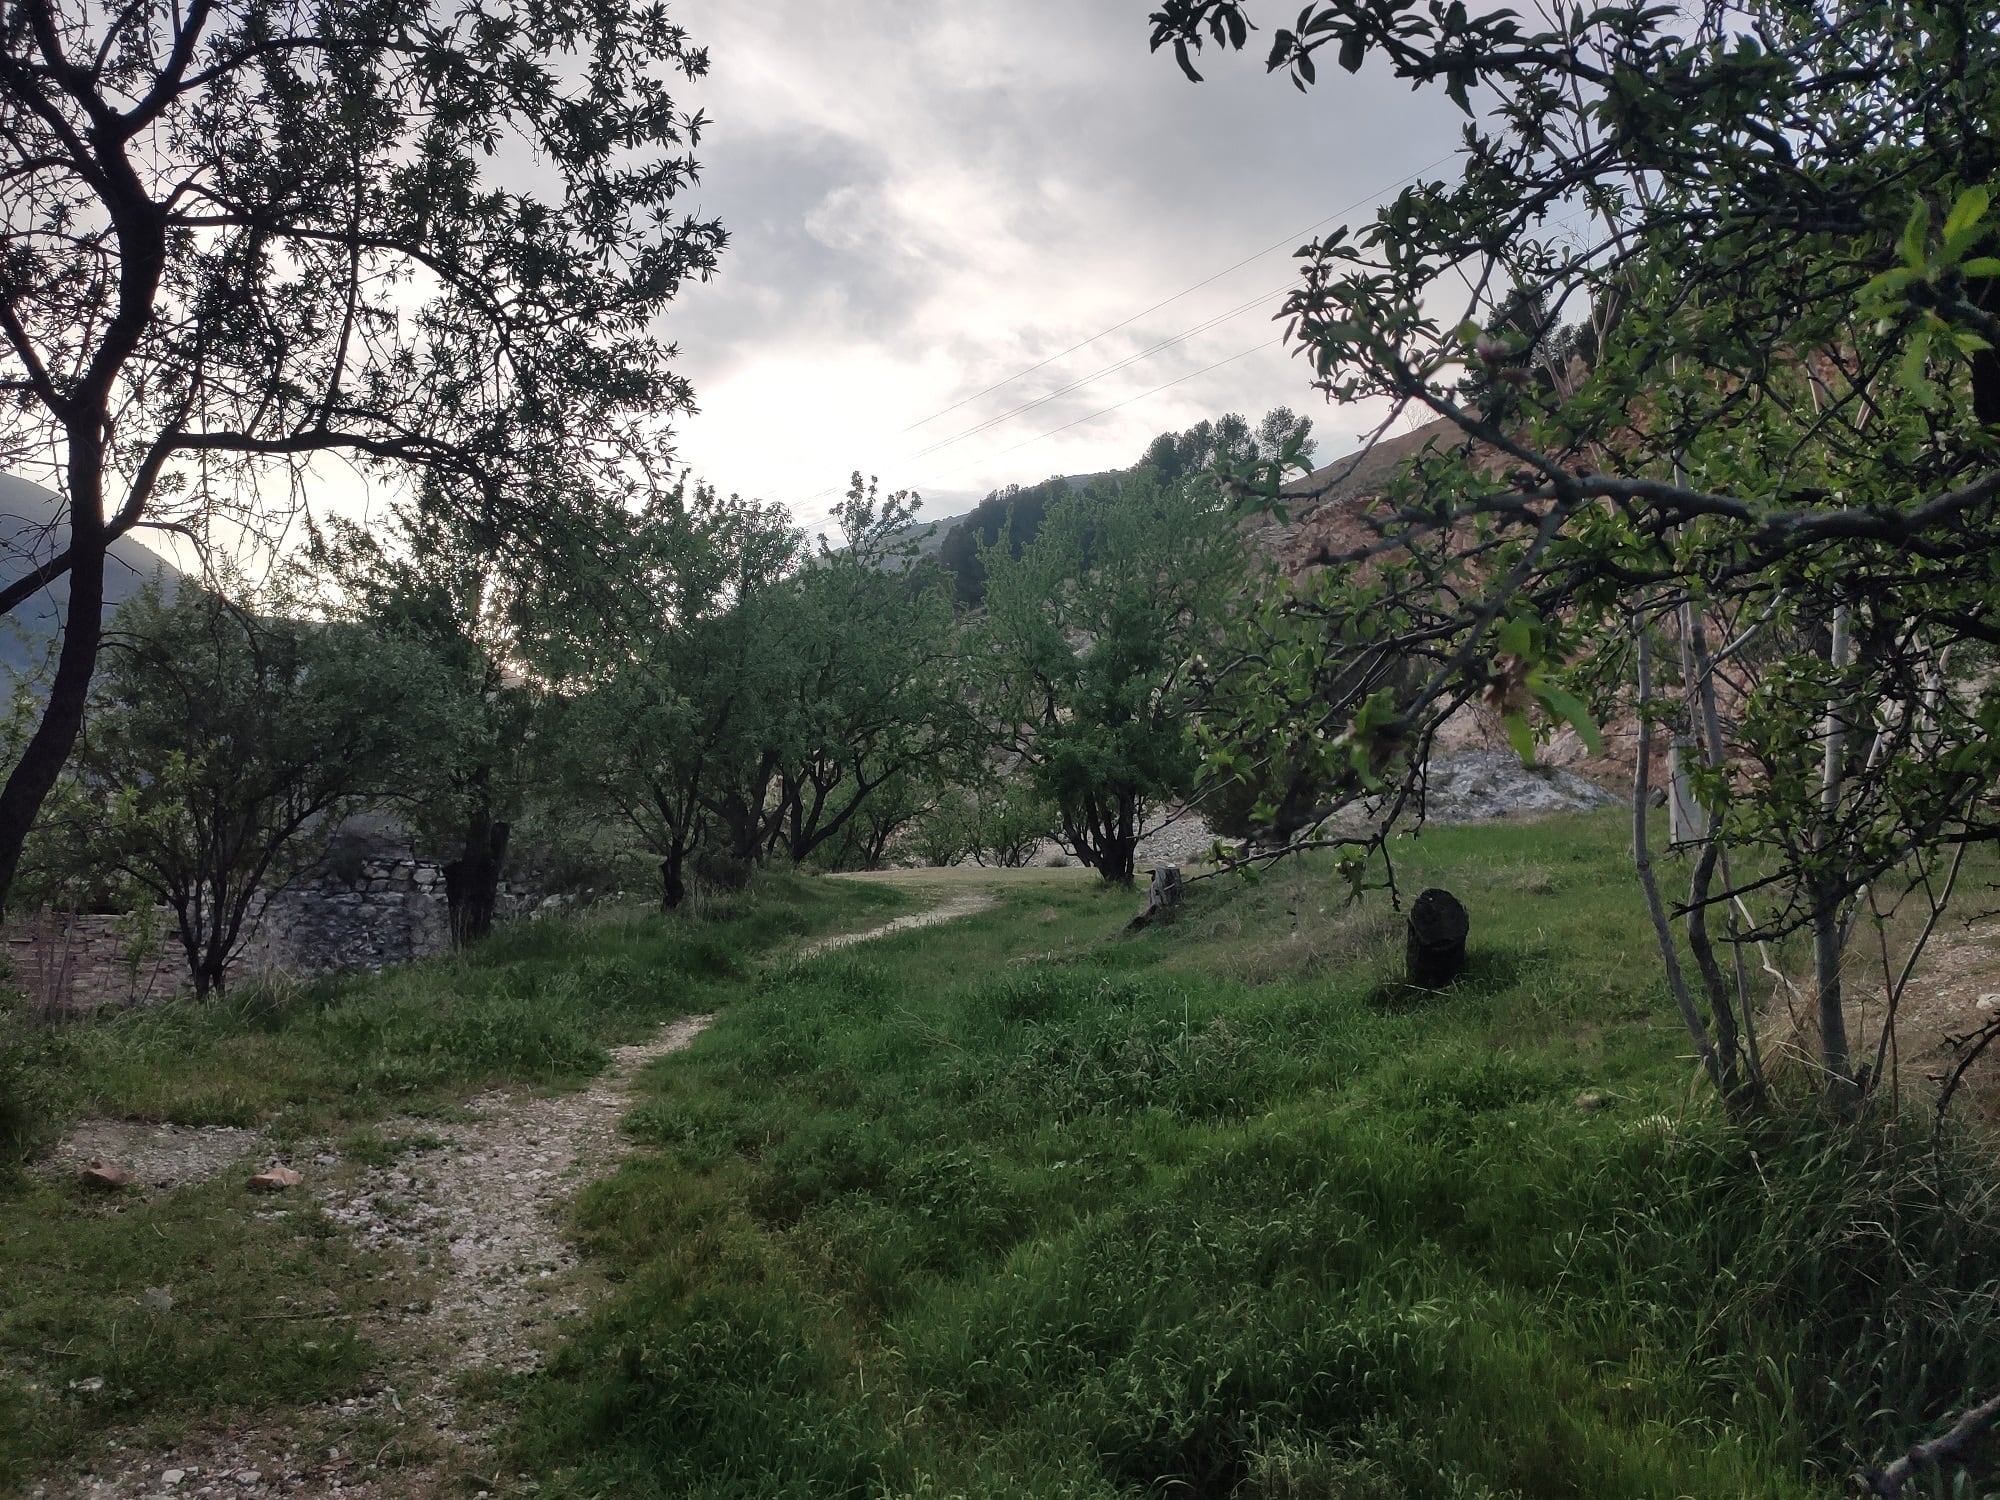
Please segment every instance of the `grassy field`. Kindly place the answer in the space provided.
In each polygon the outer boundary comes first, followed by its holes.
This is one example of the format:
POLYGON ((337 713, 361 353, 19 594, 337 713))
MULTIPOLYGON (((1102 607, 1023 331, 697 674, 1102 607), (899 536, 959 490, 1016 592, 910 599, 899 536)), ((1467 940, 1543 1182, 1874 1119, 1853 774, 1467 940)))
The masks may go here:
MULTIPOLYGON (((1708 1106, 1661 988, 1615 818, 1431 832, 1397 850, 1405 890, 1446 884, 1473 913, 1470 972, 1435 997, 1400 986, 1400 921, 1381 899, 1343 911, 1329 871, 1299 864, 1256 883, 1203 881, 1174 926, 1126 932, 1137 899, 1058 871, 996 878, 997 906, 977 916, 795 961, 795 937, 911 908, 926 882, 782 881, 707 920, 540 927, 506 936, 480 957, 206 1017, 135 1018, 65 1039, 28 1071, 58 1107, 348 1130, 384 1112, 450 1111, 467 1090, 501 1077, 564 1087, 596 1067, 604 1046, 681 1012, 719 1009, 711 1031, 642 1075, 628 1162, 578 1199, 574 1233, 611 1290, 540 1372, 487 1384, 509 1415, 503 1470, 537 1496, 1234 1496, 1234 1500, 1839 1495, 1856 1458, 1893 1454, 1971 1394, 2000 1387, 2000 1233, 1988 1158, 1796 1125, 1731 1128, 1708 1106)), ((183 1243, 223 1211, 195 1190, 114 1219, 45 1184, 1 1201, 0 1456, 20 1476, 80 1441, 56 1423, 23 1440, 19 1416, 69 1406, 26 1390, 63 1367, 38 1350, 133 1340, 103 1308, 160 1274, 147 1242, 183 1243)), ((363 1378, 369 1351, 263 1328, 269 1346, 228 1346, 229 1322, 160 1334, 135 1363, 129 1416, 184 1422, 206 1408, 305 1399, 363 1378), (260 1399, 242 1372, 268 1363, 280 1378, 260 1399)), ((349 1245, 294 1229, 255 1252, 262 1277, 354 1289, 369 1273, 349 1245)))
POLYGON ((116 1427, 128 1442, 169 1441, 185 1427, 366 1390, 380 1359, 357 1317, 380 1298, 388 1267, 314 1210, 267 1214, 235 1174, 182 1189, 104 1202, 68 1180, 18 1171, 22 1159, 75 1116, 266 1127, 271 1146, 324 1135, 361 1160, 388 1148, 369 1126, 386 1115, 451 1118, 462 1098, 490 1085, 572 1088, 604 1066, 607 1047, 649 1034, 661 1022, 717 1004, 749 981, 759 956, 813 933, 867 924, 910 904, 897 893, 789 877, 668 922, 652 916, 513 925, 472 955, 439 960, 382 975, 281 989, 244 988, 210 1007, 181 1002, 61 1030, 0 1032, 0 1354, 0 1494, 16 1493, 37 1470, 72 1459, 116 1427))
POLYGON ((546 1495, 585 1496, 961 1495, 1306 1497, 1795 1495, 1840 1493, 1853 1457, 1892 1452, 1969 1391, 2000 1381, 1992 1308, 2000 1251, 1983 1172, 1951 1160, 1913 1169, 1891 1143, 1728 1129, 1702 1099, 1650 958, 1616 819, 1429 833, 1399 854, 1407 887, 1448 883, 1474 913, 1471 972, 1436 998, 1400 988, 1398 921, 1379 903, 1343 914, 1326 872, 1303 866, 1255 885, 1204 883, 1177 927, 1125 935, 1133 898, 1072 884, 1009 891, 996 912, 765 973, 693 1052, 656 1069, 628 1129, 647 1150, 582 1200, 577 1228, 620 1288, 546 1374, 519 1383, 511 1459, 546 1495))

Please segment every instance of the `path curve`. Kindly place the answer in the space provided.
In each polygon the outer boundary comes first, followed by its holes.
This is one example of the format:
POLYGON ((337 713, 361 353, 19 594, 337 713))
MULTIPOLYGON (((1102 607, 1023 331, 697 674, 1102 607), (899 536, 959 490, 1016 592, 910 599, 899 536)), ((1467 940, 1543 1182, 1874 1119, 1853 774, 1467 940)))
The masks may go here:
MULTIPOLYGON (((378 1134, 418 1141, 388 1165, 355 1169, 327 1151, 301 1162, 321 1209, 363 1247, 399 1251, 431 1267, 429 1300, 386 1311, 371 1332, 388 1354, 383 1386, 369 1395, 280 1414, 254 1427, 191 1435, 176 1449, 150 1452, 113 1448, 67 1486, 41 1486, 31 1494, 94 1500, 151 1500, 161 1496, 340 1495, 351 1500, 412 1500, 465 1493, 461 1476, 488 1461, 494 1432, 458 1395, 459 1380, 475 1370, 513 1375, 534 1368, 553 1325, 586 1309, 595 1290, 563 1233, 564 1209, 577 1189, 612 1166, 632 1082, 647 1063, 687 1048, 715 1018, 699 1014, 669 1023, 647 1041, 612 1050, 609 1065, 583 1091, 546 1097, 519 1090, 492 1090, 467 1101, 471 1120, 442 1130, 433 1120, 382 1121, 378 1134), (352 1434, 386 1425, 399 1429, 400 1461, 390 1465, 376 1437, 357 1447, 352 1434)), ((801 958, 972 915, 996 904, 992 892, 971 891, 865 931, 819 939, 796 950, 801 958)))
POLYGON ((841 948, 907 931, 957 920, 991 909, 997 904, 997 899, 991 891, 972 890, 956 894, 937 905, 924 911, 899 917, 875 928, 853 933, 832 935, 803 945, 798 951, 798 957, 808 958, 841 948))

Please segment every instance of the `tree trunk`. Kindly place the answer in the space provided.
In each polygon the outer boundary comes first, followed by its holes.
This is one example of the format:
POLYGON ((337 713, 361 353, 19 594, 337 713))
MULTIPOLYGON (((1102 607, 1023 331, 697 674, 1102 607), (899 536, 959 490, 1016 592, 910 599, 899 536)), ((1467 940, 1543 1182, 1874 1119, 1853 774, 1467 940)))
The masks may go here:
POLYGON ((511 824, 493 818, 483 809, 470 819, 461 856, 443 867, 451 940, 454 948, 464 948, 486 937, 492 929, 511 824))
POLYGON ((662 914, 673 911, 682 904, 686 896, 686 889, 683 871, 684 856, 681 850, 677 849, 666 858, 662 859, 659 866, 662 882, 662 914))
MULTIPOLYGON (((110 393, 118 374, 152 321, 155 295, 166 264, 166 217, 152 200, 120 144, 106 139, 95 143, 101 188, 118 248, 120 298, 82 382, 70 391, 62 416, 68 453, 70 589, 57 668, 36 729, 0 791, 0 911, 4 910, 29 831, 64 767, 79 733, 102 634, 105 556, 108 543, 103 489, 107 432, 112 428, 110 393)), ((144 478, 125 503, 142 506, 151 484, 144 478)))
MULTIPOLYGON (((1811 924, 1825 1097, 1830 1108, 1841 1117, 1852 1113, 1857 1102, 1845 1017, 1841 972, 1844 944, 1840 884, 1832 875, 1823 875, 1821 888, 1816 891, 1811 924)), ((1844 791, 1847 721, 1838 685, 1823 722, 1820 843, 1822 851, 1833 845, 1844 791)), ((1840 604, 1834 613, 1828 661, 1837 674, 1849 665, 1851 639, 1848 607, 1840 604)))
POLYGON ((194 994, 197 1001, 221 996, 225 987, 224 966, 214 955, 204 955, 194 969, 194 994))
POLYGON ((76 553, 69 575, 70 590, 57 668, 37 726, 0 791, 0 910, 4 905, 18 868, 26 839, 44 801, 56 783, 79 734, 101 639, 105 564, 101 523, 95 502, 88 504, 73 491, 71 544, 76 553))
POLYGON ((1098 869, 1101 877, 1107 882, 1128 886, 1133 885, 1135 876, 1136 826, 1136 795, 1124 794, 1118 797, 1115 827, 1107 832, 1098 869))

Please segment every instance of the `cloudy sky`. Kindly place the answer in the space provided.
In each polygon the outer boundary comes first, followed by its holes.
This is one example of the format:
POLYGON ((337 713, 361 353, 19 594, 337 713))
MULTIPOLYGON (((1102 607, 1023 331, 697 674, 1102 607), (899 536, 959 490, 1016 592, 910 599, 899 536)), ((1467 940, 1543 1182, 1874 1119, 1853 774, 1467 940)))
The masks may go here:
MULTIPOLYGON (((1147 49, 1149 0, 680 0, 675 13, 711 51, 712 74, 686 96, 709 115, 701 184, 688 206, 721 217, 733 237, 715 281, 686 289, 666 323, 702 409, 680 426, 681 456, 717 486, 790 504, 803 522, 817 524, 856 468, 924 494, 928 516, 959 513, 994 486, 1130 464, 1154 434, 1233 409, 1253 417, 1281 402, 1313 415, 1324 460, 1367 425, 1365 413, 1325 407, 1271 323, 1302 231, 1335 214, 1359 212, 1453 151, 1462 121, 1440 98, 1336 73, 1309 96, 1262 72, 1261 53, 1212 57, 1200 86, 1147 49), (1110 372, 1106 369, 1194 329, 1192 336, 1110 372)), ((1265 5, 1257 19, 1273 24, 1286 7, 1265 5)))

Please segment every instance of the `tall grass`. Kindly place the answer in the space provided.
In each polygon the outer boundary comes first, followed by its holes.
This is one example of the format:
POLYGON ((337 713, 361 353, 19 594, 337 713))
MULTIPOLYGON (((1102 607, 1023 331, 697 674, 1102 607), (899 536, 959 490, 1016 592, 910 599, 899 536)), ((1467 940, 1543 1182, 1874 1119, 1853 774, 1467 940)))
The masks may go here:
POLYGON ((243 983, 213 1002, 178 998, 55 1033, 35 1034, 16 1024, 0 1040, 0 1074, 18 1077, 23 1101, 11 1123, 0 1118, 0 1152, 17 1160, 63 1116, 90 1114, 185 1124, 247 1125, 273 1121, 290 1132, 324 1127, 332 1119, 367 1119, 388 1111, 444 1108, 470 1089, 500 1083, 554 1086, 586 1078, 603 1066, 606 1046, 632 1040, 660 1022, 713 1004, 715 989, 748 973, 753 955, 826 925, 896 904, 898 896, 879 889, 774 876, 746 892, 710 898, 701 911, 670 919, 634 912, 509 924, 476 949, 368 976, 243 983))
POLYGON ((1128 939, 1116 895, 1040 892, 1004 911, 764 974, 695 1051, 662 1071, 628 1128, 647 1151, 582 1200, 578 1233, 621 1287, 544 1374, 522 1380, 511 1459, 553 1495, 1604 1496, 1835 1494, 1855 1459, 1894 1452, 1972 1392, 2000 1385, 2000 1224, 1980 1161, 1792 1123, 1746 1133, 1701 1103, 1644 946, 1612 827, 1579 823, 1429 837, 1405 854, 1410 879, 1448 882, 1475 910, 1475 962, 1453 992, 1419 1001, 1397 987, 1394 925, 1333 909, 1322 875, 1198 893, 1179 928, 1128 939))
POLYGON ((241 1173, 167 1192, 139 1187, 113 1201, 93 1197, 67 1176, 21 1172, 24 1159, 78 1112, 191 1124, 264 1124, 293 1134, 396 1112, 447 1112, 472 1089, 494 1084, 560 1087, 595 1073, 608 1045, 640 1036, 663 1020, 718 1004, 753 975, 767 950, 836 923, 864 923, 898 896, 853 886, 783 878, 672 920, 643 915, 510 926, 472 952, 373 977, 240 989, 209 1005, 182 1000, 51 1030, 0 1017, 0 1494, 22 1492, 32 1475, 69 1464, 113 1434, 163 1441, 185 1424, 223 1425, 257 1412, 305 1405, 371 1388, 382 1358, 372 1339, 380 1306, 421 1293, 425 1272, 397 1256, 361 1249, 307 1201, 276 1206, 243 1191, 241 1173))

